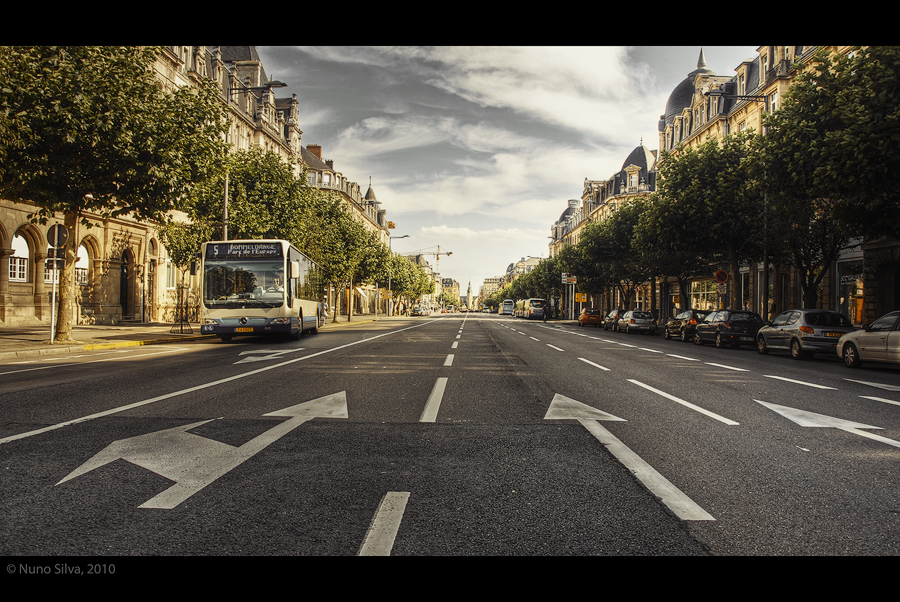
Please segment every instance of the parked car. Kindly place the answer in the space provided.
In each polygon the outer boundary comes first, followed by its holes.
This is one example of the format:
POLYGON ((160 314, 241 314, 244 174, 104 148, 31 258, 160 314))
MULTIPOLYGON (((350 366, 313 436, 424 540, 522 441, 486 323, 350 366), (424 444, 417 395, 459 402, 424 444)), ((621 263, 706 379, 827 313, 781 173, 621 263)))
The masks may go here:
POLYGON ((616 331, 619 319, 623 316, 626 310, 622 309, 615 309, 608 313, 603 322, 604 330, 611 330, 616 331))
POLYGON ((414 316, 426 316, 428 315, 428 311, 426 308, 422 307, 416 307, 412 310, 411 315, 414 316))
POLYGON ((593 308, 587 308, 582 311, 578 318, 579 326, 583 326, 587 324, 598 326, 603 325, 604 317, 601 310, 593 308))
POLYGON ((711 313, 701 322, 697 324, 694 337, 694 342, 699 345, 709 342, 714 342, 717 348, 722 348, 729 346, 752 345, 756 343, 756 336, 759 330, 765 323, 759 314, 743 310, 719 310, 711 313))
POLYGON ((843 335, 838 341, 836 347, 837 354, 842 358, 846 366, 856 369, 864 361, 886 362, 900 364, 900 310, 896 310, 883 316, 871 324, 864 325, 862 329, 843 335))
POLYGON ((617 330, 630 334, 634 332, 641 333, 655 334, 656 328, 656 321, 650 312, 638 310, 629 310, 620 318, 617 330))
POLYGON ((838 341, 844 334, 856 330, 849 319, 839 312, 815 309, 796 309, 783 312, 759 329, 757 336, 757 349, 760 354, 766 354, 773 349, 787 349, 794 359, 811 357, 816 353, 834 353, 838 341))
POLYGON ((678 338, 684 342, 692 341, 693 339, 697 324, 706 318, 712 310, 702 310, 690 309, 681 312, 667 322, 664 328, 664 338, 668 340, 672 338, 678 338))

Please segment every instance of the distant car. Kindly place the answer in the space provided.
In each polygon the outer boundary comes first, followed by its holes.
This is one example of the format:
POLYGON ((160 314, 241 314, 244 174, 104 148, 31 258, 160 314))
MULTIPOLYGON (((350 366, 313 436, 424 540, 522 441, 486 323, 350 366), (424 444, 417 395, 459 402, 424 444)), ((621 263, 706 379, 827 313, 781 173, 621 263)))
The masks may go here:
POLYGON ((836 352, 843 360, 846 366, 853 368, 859 367, 863 361, 885 362, 889 363, 900 364, 900 309, 884 315, 870 325, 864 325, 862 329, 844 335, 837 341, 836 352))
POLYGON ((723 348, 728 346, 737 347, 743 345, 755 345, 757 332, 765 323, 759 314, 743 310, 721 310, 710 313, 702 322, 697 324, 693 342, 699 345, 709 342, 714 342, 717 348, 723 348))
POLYGON ((650 312, 635 310, 628 311, 620 318, 617 330, 630 334, 635 332, 642 333, 655 334, 656 328, 656 321, 650 312))
POLYGON ((816 353, 834 353, 839 339, 845 334, 856 330, 849 319, 839 312, 815 309, 793 309, 781 313, 760 329, 757 335, 757 349, 760 354, 766 354, 773 349, 787 349, 795 360, 813 356, 816 353))
POLYGON ((692 341, 697 324, 703 321, 713 310, 703 310, 689 309, 679 313, 668 321, 664 327, 664 337, 668 340, 672 338, 677 338, 684 342, 692 341))
POLYGON ((597 326, 603 325, 604 318, 600 309, 591 308, 587 308, 582 311, 578 318, 579 326, 583 326, 587 324, 597 326))
POLYGON ((426 308, 422 307, 417 307, 412 310, 411 316, 426 316, 428 315, 428 311, 426 308))
POLYGON ((616 331, 618 327, 618 323, 619 319, 623 316, 626 310, 622 309, 615 309, 608 313, 603 322, 604 330, 611 330, 616 331))

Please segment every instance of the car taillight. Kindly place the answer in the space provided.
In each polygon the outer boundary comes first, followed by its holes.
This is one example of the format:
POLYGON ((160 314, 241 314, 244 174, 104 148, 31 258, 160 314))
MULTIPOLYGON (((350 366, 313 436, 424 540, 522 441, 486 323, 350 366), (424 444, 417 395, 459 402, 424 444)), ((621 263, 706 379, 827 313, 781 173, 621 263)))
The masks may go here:
POLYGON ((806 326, 800 326, 799 330, 804 333, 812 334, 814 333, 814 329, 810 327, 806 326))
POLYGON ((730 323, 728 322, 724 322, 723 325, 723 327, 728 329, 732 329, 732 327, 730 323))
POLYGON ((692 318, 689 323, 692 325, 696 325, 697 324, 697 320, 692 318))
POLYGON ((632 317, 632 319, 630 319, 630 323, 635 323, 635 321, 632 317))

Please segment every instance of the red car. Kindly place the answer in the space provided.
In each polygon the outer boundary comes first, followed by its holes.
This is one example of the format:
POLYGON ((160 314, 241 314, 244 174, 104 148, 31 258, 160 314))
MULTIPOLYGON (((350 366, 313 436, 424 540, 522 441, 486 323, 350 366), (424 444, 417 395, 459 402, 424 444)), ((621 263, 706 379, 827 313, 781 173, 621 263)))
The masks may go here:
POLYGON ((583 326, 587 324, 598 326, 603 326, 603 317, 601 310, 593 308, 585 308, 579 316, 578 319, 579 326, 583 326))

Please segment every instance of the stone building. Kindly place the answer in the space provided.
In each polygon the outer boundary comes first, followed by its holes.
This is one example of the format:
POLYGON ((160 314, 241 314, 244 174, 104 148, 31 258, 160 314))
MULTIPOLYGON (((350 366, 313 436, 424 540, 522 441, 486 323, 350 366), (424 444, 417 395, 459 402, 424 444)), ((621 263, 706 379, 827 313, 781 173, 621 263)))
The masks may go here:
MULTIPOLYGON (((358 185, 347 180, 324 161, 302 148, 297 97, 276 99, 274 90, 282 85, 269 79, 254 46, 167 46, 153 67, 159 83, 167 90, 194 85, 203 80, 213 80, 218 84, 221 102, 231 108, 226 140, 235 151, 258 146, 294 163, 297 176, 307 160, 316 179, 315 186, 339 190, 360 220, 379 233, 381 240, 387 244, 387 223, 371 188, 361 197, 358 185)), ((173 320, 178 294, 190 300, 193 313, 189 318, 196 319, 197 278, 181 272, 173 265, 152 224, 136 222, 125 217, 112 219, 87 215, 93 227, 77 226, 78 258, 76 265, 75 323, 165 322, 173 320)), ((62 221, 62 217, 42 227, 31 223, 28 216, 35 206, 0 200, 0 326, 49 324, 55 272, 45 267, 48 249, 47 227, 62 221)), ((174 212, 173 217, 184 219, 184 215, 174 212)))
MULTIPOLYGON (((721 139, 730 134, 750 130, 763 133, 762 113, 777 111, 797 72, 798 66, 808 63, 822 46, 759 46, 756 56, 748 58, 736 67, 733 76, 721 76, 706 68, 705 57, 701 49, 697 68, 676 86, 669 98, 658 126, 660 149, 676 154, 680 148, 697 146, 710 139, 721 139)), ((842 311, 856 324, 869 322, 900 305, 900 245, 895 241, 884 239, 864 245, 859 245, 840 254, 822 283, 819 297, 821 308, 842 311)), ((777 310, 803 306, 802 290, 796 269, 786 266, 768 265, 769 300, 777 310)), ((741 296, 751 309, 765 316, 770 312, 764 306, 763 284, 766 280, 761 262, 742 266, 729 285, 739 287, 741 296)), ((699 275, 693 282, 690 296, 693 307, 719 307, 723 302, 710 274, 699 275)), ((677 307, 678 284, 662 282, 661 287, 661 310, 664 318, 677 307)), ((849 52, 849 46, 824 47, 839 54, 849 52)))

